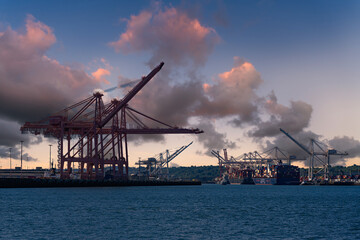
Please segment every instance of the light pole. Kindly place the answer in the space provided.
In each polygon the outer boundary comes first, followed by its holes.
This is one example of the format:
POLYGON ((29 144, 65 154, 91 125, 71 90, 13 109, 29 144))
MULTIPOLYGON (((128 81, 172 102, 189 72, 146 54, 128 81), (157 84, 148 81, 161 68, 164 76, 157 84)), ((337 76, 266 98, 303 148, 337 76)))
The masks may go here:
POLYGON ((51 147, 52 145, 51 144, 49 145, 50 149, 50 154, 49 167, 49 172, 51 168, 51 147))
POLYGON ((9 148, 9 154, 10 166, 10 170, 11 168, 11 152, 12 148, 9 148))
POLYGON ((20 142, 21 144, 21 172, 22 170, 22 155, 23 157, 22 152, 22 146, 24 141, 21 140, 20 142))

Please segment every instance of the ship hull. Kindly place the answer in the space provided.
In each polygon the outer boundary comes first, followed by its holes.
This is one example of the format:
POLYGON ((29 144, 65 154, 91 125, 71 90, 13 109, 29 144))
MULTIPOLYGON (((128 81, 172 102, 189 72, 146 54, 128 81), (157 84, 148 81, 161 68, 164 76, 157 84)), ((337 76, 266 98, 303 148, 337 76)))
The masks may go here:
POLYGON ((277 183, 277 179, 275 178, 253 178, 255 185, 276 185, 277 183))
POLYGON ((258 185, 298 185, 300 184, 300 180, 296 178, 260 178, 253 178, 255 184, 258 185))
POLYGON ((269 185, 300 185, 300 172, 298 167, 290 165, 276 165, 272 166, 271 170, 266 171, 264 168, 255 170, 251 169, 246 169, 235 172, 237 174, 231 173, 230 177, 226 178, 227 182, 234 185, 241 184, 269 185))
POLYGON ((244 184, 253 185, 255 184, 252 178, 247 178, 243 179, 239 178, 240 179, 229 179, 230 184, 233 185, 237 185, 244 184))

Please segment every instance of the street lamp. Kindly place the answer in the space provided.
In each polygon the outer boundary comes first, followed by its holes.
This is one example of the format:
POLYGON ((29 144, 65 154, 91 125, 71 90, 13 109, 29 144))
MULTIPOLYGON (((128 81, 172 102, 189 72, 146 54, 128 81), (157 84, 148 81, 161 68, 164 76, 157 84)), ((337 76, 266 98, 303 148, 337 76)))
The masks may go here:
POLYGON ((49 145, 50 149, 50 154, 49 167, 49 172, 51 168, 51 147, 52 145, 51 144, 49 145))
POLYGON ((10 166, 10 170, 11 168, 11 152, 12 148, 9 148, 9 154, 10 166))
POLYGON ((20 141, 21 145, 21 171, 22 169, 22 155, 23 157, 22 152, 22 146, 24 141, 22 140, 20 141))

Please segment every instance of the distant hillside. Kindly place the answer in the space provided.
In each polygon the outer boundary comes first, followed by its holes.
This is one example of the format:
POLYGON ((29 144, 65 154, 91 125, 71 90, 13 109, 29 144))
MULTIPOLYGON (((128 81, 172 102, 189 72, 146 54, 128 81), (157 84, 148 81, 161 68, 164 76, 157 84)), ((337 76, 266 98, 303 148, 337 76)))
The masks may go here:
POLYGON ((219 167, 217 166, 202 166, 198 167, 192 166, 190 167, 181 167, 171 168, 169 169, 169 173, 172 178, 179 179, 188 180, 195 179, 199 180, 203 182, 213 181, 214 179, 215 178, 219 176, 219 167))
MULTIPOLYGON (((198 167, 193 166, 189 167, 173 167, 169 168, 169 174, 172 179, 176 179, 189 180, 195 179, 199 180, 203 182, 213 181, 214 179, 215 178, 219 176, 219 167, 217 166, 202 166, 198 167)), ((138 172, 138 168, 129 168, 129 172, 130 174, 134 174, 138 172)))

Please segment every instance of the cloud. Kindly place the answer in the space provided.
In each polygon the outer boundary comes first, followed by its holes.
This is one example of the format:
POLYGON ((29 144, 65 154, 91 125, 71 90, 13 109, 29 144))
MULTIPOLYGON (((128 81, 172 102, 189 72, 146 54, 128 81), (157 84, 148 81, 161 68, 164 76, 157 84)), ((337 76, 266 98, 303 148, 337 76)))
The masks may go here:
MULTIPOLYGON (((275 137, 270 140, 265 141, 267 142, 262 146, 262 151, 265 151, 270 149, 276 146, 285 151, 290 155, 294 155, 299 159, 306 159, 309 155, 296 144, 286 136, 282 133, 281 133, 278 128, 279 135, 275 137)), ((300 143, 309 149, 310 147, 310 139, 320 140, 321 136, 314 133, 310 131, 300 131, 302 132, 295 133, 289 132, 290 135, 300 143)), ((287 128, 283 130, 287 131, 287 128)), ((303 161, 305 160, 300 160, 303 161)))
POLYGON ((221 73, 212 85, 207 83, 202 86, 206 97, 206 99, 198 109, 196 109, 196 115, 218 117, 237 116, 233 121, 237 127, 244 123, 254 121, 258 118, 258 110, 257 103, 258 97, 255 92, 263 82, 260 75, 252 64, 237 57, 233 58, 235 63, 233 68, 229 71, 221 73))
MULTIPOLYGON (((251 63, 238 57, 234 57, 234 66, 229 70, 219 74, 212 82, 204 83, 197 78, 192 79, 188 81, 171 83, 171 81, 166 81, 163 75, 158 76, 155 80, 149 83, 134 99, 131 103, 135 108, 160 120, 172 125, 183 126, 189 125, 189 119, 201 119, 199 124, 195 126, 205 131, 205 133, 198 135, 198 139, 203 145, 207 153, 212 149, 232 148, 236 146, 235 143, 226 138, 226 134, 220 132, 215 128, 214 123, 211 119, 221 119, 226 118, 231 119, 229 123, 235 127, 249 126, 253 129, 246 134, 257 141, 267 137, 276 137, 281 134, 279 130, 280 126, 294 133, 301 133, 309 124, 312 112, 312 106, 302 101, 291 101, 289 107, 278 103, 276 95, 273 91, 266 97, 258 96, 257 91, 264 82, 260 74, 251 63), (263 120, 264 115, 269 120, 263 120)), ((146 138, 141 138, 137 143, 148 140, 152 140, 156 141, 163 140, 163 138, 154 138, 149 136, 146 138)), ((298 147, 290 144, 288 149, 292 151, 298 147)), ((301 150, 296 152, 301 153, 301 150)))
POLYGON ((0 132, 0 145, 10 147, 12 147, 20 143, 21 139, 22 140, 24 141, 24 145, 28 146, 29 142, 31 141, 30 139, 30 135, 22 135, 19 129, 20 129, 20 125, 18 123, 10 121, 7 121, 0 119, 0 129, 2 129, 0 132))
MULTIPOLYGON (((228 118, 233 119, 229 122, 236 127, 241 127, 245 124, 255 127, 248 136, 259 138, 266 136, 270 137, 280 134, 279 127, 287 128, 293 131, 299 132, 308 126, 312 111, 311 105, 300 101, 292 101, 290 107, 279 104, 273 91, 268 97, 267 101, 265 97, 258 96, 256 92, 263 82, 260 74, 251 63, 238 57, 234 57, 234 67, 229 70, 219 74, 212 82, 204 83, 197 78, 192 79, 188 81, 171 83, 171 81, 166 81, 164 75, 157 76, 156 80, 149 83, 134 99, 131 103, 135 108, 160 120, 173 125, 182 126, 189 125, 189 120, 194 117, 201 120, 205 124, 196 126, 206 131, 197 137, 201 141, 206 149, 213 149, 236 146, 230 140, 226 139, 226 135, 215 130, 215 127, 210 119, 217 118, 228 118), (270 120, 264 122, 260 116, 264 114, 270 116, 270 120)), ((146 137, 147 139, 141 138, 141 140, 150 140, 158 141, 163 139, 146 137)))
MULTIPOLYGON (((189 120, 193 117, 198 117, 207 122, 204 126, 208 129, 204 134, 210 139, 214 133, 214 140, 222 134, 214 130, 215 126, 209 127, 214 122, 205 119, 231 117, 236 117, 239 121, 250 122, 258 118, 258 109, 256 104, 258 97, 255 92, 263 81, 258 73, 252 64, 239 58, 235 57, 235 66, 229 71, 219 74, 213 83, 203 83, 197 77, 188 81, 171 83, 165 80, 163 75, 158 76, 155 80, 149 83, 134 99, 131 103, 135 108, 160 120, 173 125, 182 126, 189 125, 189 120)), ((215 147, 214 141, 210 144, 204 141, 204 145, 206 148, 210 146, 215 147)), ((206 138, 199 137, 200 142, 206 138)), ((225 139, 223 142, 218 140, 221 143, 226 143, 225 139)))
MULTIPOLYGON (((14 146, 11 150, 11 159, 14 160, 21 160, 21 155, 20 146, 16 146, 16 149, 14 146)), ((10 152, 9 148, 4 146, 0 146, 0 158, 10 159, 10 152)), ((31 156, 27 153, 25 151, 24 153, 25 149, 23 149, 23 155, 22 157, 23 161, 29 161, 27 162, 34 161, 38 161, 38 159, 31 156)))
POLYGON ((353 138, 354 137, 345 136, 339 137, 341 136, 336 136, 328 141, 329 146, 333 148, 342 152, 346 152, 350 155, 341 157, 335 156, 331 156, 331 164, 335 165, 336 164, 341 164, 345 163, 345 159, 348 158, 356 158, 360 157, 360 141, 353 138))
POLYGON ((128 136, 127 140, 133 142, 136 146, 140 146, 142 144, 146 142, 155 142, 160 143, 158 142, 165 143, 165 136, 162 134, 137 134, 135 135, 128 135, 128 136))
POLYGON ((360 141, 355 139, 352 137, 345 136, 341 137, 339 136, 337 136, 332 139, 331 138, 328 142, 330 146, 336 149, 347 152, 352 157, 360 157, 360 141))
MULTIPOLYGON (((196 77, 188 81, 180 81, 178 82, 173 79, 175 70, 176 72, 179 66, 185 68, 191 65, 198 66, 203 65, 216 44, 220 41, 215 29, 202 25, 198 19, 190 17, 187 13, 172 7, 164 8, 160 5, 156 5, 152 10, 143 11, 136 15, 131 16, 127 21, 126 31, 120 35, 118 40, 109 44, 118 52, 126 53, 137 52, 151 52, 151 57, 147 64, 152 67, 158 64, 162 61, 166 63, 161 72, 134 98, 130 104, 142 112, 169 124, 184 127, 188 124, 189 118, 196 115, 194 110, 206 100, 202 87, 202 83, 196 77)), ((150 140, 159 141, 163 140, 163 136, 142 136, 137 142, 141 142, 145 140, 150 140)), ((197 72, 196 67, 191 67, 185 71, 185 77, 196 76, 197 72)), ((127 80, 121 83, 129 82, 128 78, 127 80)))
MULTIPOLYGON (((9 157, 9 148, 12 148, 12 159, 20 159, 20 141, 24 141, 23 144, 23 148, 28 147, 33 144, 38 144, 42 142, 42 136, 22 135, 19 130, 21 125, 12 121, 8 121, 0 119, 0 129, 2 129, 0 132, 0 157, 7 158, 9 157)), ((23 156, 23 159, 27 158, 31 161, 35 161, 37 160, 28 154, 23 156)))
POLYGON ((152 55, 149 61, 149 66, 153 67, 163 60, 170 66, 179 65, 187 65, 191 63, 197 65, 205 63, 207 56, 211 53, 213 48, 220 39, 214 29, 205 26, 200 23, 198 19, 192 18, 185 13, 173 7, 164 8, 159 4, 151 10, 145 10, 136 15, 132 15, 127 21, 126 31, 122 33, 117 41, 109 43, 116 51, 126 53, 145 51, 149 51, 152 55))
POLYGON ((76 101, 78 97, 83 96, 87 94, 98 85, 97 80, 80 69, 74 69, 68 66, 63 65, 54 59, 51 59, 45 55, 46 51, 55 43, 56 39, 52 29, 29 15, 26 20, 26 30, 22 33, 14 30, 9 27, 0 35, 0 77, 2 86, 0 89, 0 101, 7 104, 0 104, 0 117, 4 119, 8 119, 20 122, 38 120, 50 114, 63 108, 67 105, 76 101))
POLYGON ((204 154, 211 156, 211 150, 217 150, 225 148, 229 148, 232 149, 236 147, 236 143, 226 139, 226 134, 218 132, 215 127, 214 123, 211 122, 211 120, 202 118, 200 122, 196 127, 205 131, 204 132, 203 134, 198 135, 198 140, 203 144, 206 149, 204 153, 200 153, 202 154, 206 153, 204 154))
POLYGON ((104 58, 100 58, 100 62, 104 65, 106 69, 111 70, 113 70, 113 68, 109 62, 104 58))
MULTIPOLYGON (((26 135, 21 135, 20 130, 20 125, 26 121, 38 121, 49 115, 62 109, 88 94, 99 85, 98 79, 91 76, 81 69, 76 69, 60 64, 57 60, 46 57, 46 51, 57 41, 52 28, 37 20, 33 16, 28 15, 26 22, 24 31, 17 31, 9 27, 3 32, 0 32, 0 103, 0 127, 2 130, 0 133, 0 157, 9 157, 9 147, 13 148, 12 158, 16 159, 20 159, 20 154, 18 148, 20 140, 24 140, 24 147, 28 147, 33 144, 39 144, 44 139, 40 136, 26 135)), ((35 161, 38 160, 27 153, 24 153, 23 160, 35 161)))
POLYGON ((136 96, 131 104, 141 111, 157 118, 160 120, 173 125, 182 126, 187 125, 190 117, 194 115, 195 110, 200 103, 204 100, 203 92, 201 87, 201 83, 194 81, 178 84, 172 86, 168 83, 161 84, 155 81, 149 84, 141 93, 136 96))
POLYGON ((306 103, 302 101, 290 101, 290 107, 285 106, 277 102, 277 98, 272 91, 268 98, 264 104, 265 111, 270 115, 270 119, 267 121, 260 121, 253 130, 249 132, 249 136, 258 138, 267 137, 271 137, 280 134, 279 128, 284 128, 291 132, 296 133, 300 132, 305 128, 309 126, 311 115, 313 110, 311 105, 306 103))
POLYGON ((102 68, 98 68, 95 72, 92 72, 92 76, 99 82, 104 82, 105 84, 109 84, 109 81, 104 78, 104 76, 106 76, 111 75, 110 71, 106 69, 102 68))

